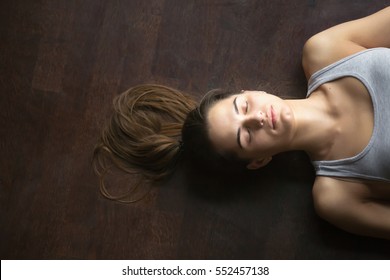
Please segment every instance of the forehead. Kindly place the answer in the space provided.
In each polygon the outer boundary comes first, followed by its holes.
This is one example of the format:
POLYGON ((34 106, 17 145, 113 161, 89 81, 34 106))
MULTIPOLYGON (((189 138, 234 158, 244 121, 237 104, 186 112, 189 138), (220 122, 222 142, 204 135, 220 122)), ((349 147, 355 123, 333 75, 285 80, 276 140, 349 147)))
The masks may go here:
POLYGON ((214 144, 217 149, 225 151, 235 149, 237 145, 236 139, 238 126, 234 119, 234 114, 235 112, 233 102, 237 95, 233 95, 229 97, 218 102, 211 107, 208 114, 208 124, 210 140, 214 144))

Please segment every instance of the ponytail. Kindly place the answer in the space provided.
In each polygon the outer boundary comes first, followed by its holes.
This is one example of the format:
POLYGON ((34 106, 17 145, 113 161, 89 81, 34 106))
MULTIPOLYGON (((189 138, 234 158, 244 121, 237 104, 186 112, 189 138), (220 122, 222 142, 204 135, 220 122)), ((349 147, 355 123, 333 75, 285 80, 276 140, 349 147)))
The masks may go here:
POLYGON ((171 88, 159 85, 151 85, 147 84, 131 88, 115 98, 113 104, 114 110, 108 122, 104 128, 94 151, 93 163, 95 172, 99 176, 101 193, 109 199, 125 202, 133 202, 129 200, 124 200, 125 197, 129 197, 138 186, 145 181, 152 182, 160 181, 172 174, 181 155, 182 148, 181 133, 184 122, 189 112, 196 107, 196 103, 191 97, 171 88), (105 177, 112 165, 129 174, 140 175, 141 180, 131 191, 121 196, 114 196, 109 193, 104 183, 105 177))

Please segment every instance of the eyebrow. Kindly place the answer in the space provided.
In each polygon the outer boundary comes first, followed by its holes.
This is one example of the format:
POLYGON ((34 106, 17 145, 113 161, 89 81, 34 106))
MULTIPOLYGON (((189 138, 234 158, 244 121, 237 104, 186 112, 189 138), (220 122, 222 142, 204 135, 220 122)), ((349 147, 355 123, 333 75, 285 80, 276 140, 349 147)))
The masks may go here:
MULTIPOLYGON (((243 149, 241 142, 241 128, 238 128, 237 135, 237 142, 240 148, 243 149)), ((235 97, 235 99, 233 101, 234 108, 237 114, 239 114, 239 112, 237 104, 237 97, 235 97)))
POLYGON ((237 105, 237 100, 236 102, 237 98, 236 96, 235 99, 233 101, 234 107, 237 114, 239 114, 238 106, 237 105))

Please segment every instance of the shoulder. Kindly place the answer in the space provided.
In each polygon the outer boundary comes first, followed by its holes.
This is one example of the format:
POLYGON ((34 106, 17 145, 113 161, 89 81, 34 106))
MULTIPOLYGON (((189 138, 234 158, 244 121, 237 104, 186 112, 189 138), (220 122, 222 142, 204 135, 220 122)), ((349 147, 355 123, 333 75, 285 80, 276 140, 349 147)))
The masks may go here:
POLYGON ((313 188, 313 196, 314 200, 322 204, 337 203, 341 200, 345 201, 352 198, 365 199, 373 199, 371 198, 380 199, 390 199, 390 183, 378 181, 364 180, 349 178, 330 177, 322 176, 317 176, 313 188))
POLYGON ((313 186, 313 197, 319 199, 319 198, 324 199, 327 197, 332 196, 332 197, 343 191, 342 188, 346 186, 349 182, 350 181, 345 181, 341 180, 331 177, 321 176, 317 176, 313 186))
POLYGON ((305 73, 307 79, 309 79, 312 74, 321 69, 343 58, 358 52, 364 50, 365 48, 352 42, 336 36, 327 30, 311 37, 305 44, 303 50, 302 63, 305 73))
POLYGON ((390 6, 373 14, 357 19, 342 23, 327 29, 310 38, 304 46, 303 55, 303 65, 307 79, 315 72, 328 65, 350 55, 368 48, 385 47, 390 48, 390 6))
POLYGON ((356 181, 331 177, 317 176, 312 191, 314 206, 318 214, 323 217, 335 216, 335 217, 341 213, 345 207, 351 204, 351 202, 364 199, 369 197, 368 189, 363 183, 356 181))

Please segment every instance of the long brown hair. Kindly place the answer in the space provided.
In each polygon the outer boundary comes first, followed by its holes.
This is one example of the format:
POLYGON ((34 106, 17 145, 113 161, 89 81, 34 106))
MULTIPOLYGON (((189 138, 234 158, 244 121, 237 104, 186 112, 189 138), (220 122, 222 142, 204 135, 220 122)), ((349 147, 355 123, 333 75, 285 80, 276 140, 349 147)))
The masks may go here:
POLYGON ((173 173, 180 156, 181 144, 181 133, 184 122, 188 114, 197 106, 193 98, 175 89, 160 85, 146 84, 131 88, 115 98, 113 104, 113 112, 109 120, 103 129, 101 136, 94 150, 93 162, 95 171, 99 177, 101 193, 107 198, 122 201, 129 193, 119 196, 112 196, 106 188, 104 180, 112 165, 129 174, 139 174, 143 180, 155 182, 166 178, 173 173))

